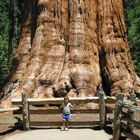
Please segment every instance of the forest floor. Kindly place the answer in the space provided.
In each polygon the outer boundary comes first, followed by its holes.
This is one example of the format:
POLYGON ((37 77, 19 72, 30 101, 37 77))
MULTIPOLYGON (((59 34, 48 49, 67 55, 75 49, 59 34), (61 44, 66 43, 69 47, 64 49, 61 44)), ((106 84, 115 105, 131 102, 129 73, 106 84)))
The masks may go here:
MULTIPOLYGON (((14 124, 0 124, 0 140, 17 140, 15 139, 24 140, 34 139, 35 140, 42 139, 42 140, 47 138, 49 140, 60 140, 57 138, 60 138, 62 140, 67 139, 67 140, 71 139, 76 140, 80 138, 82 140, 90 140, 94 139, 103 140, 110 140, 112 137, 112 125, 108 125, 105 130, 101 130, 99 126, 97 126, 90 128, 73 128, 72 126, 68 132, 64 131, 60 131, 60 126, 57 127, 57 129, 52 127, 46 127, 42 126, 36 127, 31 127, 31 130, 27 132, 24 131, 18 126, 13 123, 14 124)), ((32 121, 38 120, 41 121, 57 121, 61 122, 61 114, 56 114, 46 115, 42 114, 44 115, 32 115, 31 118, 32 121)), ((97 114, 73 114, 71 121, 92 121, 99 120, 99 115, 97 114)), ((14 114, 10 113, 2 113, 1 115, 0 113, 0 118, 4 117, 5 118, 9 118, 14 114)), ((140 129, 135 129, 134 132, 138 135, 140 135, 140 129)), ((136 120, 140 120, 140 111, 136 116, 136 120)), ((121 139, 124 140, 128 140, 126 137, 122 136, 121 139)), ((15 116, 19 119, 21 119, 23 118, 19 115, 15 116)), ((113 114, 110 114, 106 117, 111 117, 112 115, 113 114)))

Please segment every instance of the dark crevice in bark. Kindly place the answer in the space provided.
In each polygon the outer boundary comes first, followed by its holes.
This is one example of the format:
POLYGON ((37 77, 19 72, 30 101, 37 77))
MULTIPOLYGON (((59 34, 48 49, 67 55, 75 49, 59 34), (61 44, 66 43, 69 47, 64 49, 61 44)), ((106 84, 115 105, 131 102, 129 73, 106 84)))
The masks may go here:
POLYGON ((37 17, 39 13, 37 6, 37 0, 32 0, 32 7, 31 5, 32 9, 32 13, 31 16, 32 14, 31 19, 31 46, 35 35, 35 34, 37 26, 37 17))

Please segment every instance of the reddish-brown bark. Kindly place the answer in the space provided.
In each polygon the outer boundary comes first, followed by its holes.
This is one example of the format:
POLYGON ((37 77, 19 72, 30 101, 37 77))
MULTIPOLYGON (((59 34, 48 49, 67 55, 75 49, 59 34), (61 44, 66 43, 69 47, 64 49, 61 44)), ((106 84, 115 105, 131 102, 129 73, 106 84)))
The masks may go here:
POLYGON ((3 95, 7 92, 9 96, 7 100, 8 102, 15 97, 20 97, 23 92, 28 92, 30 97, 38 98, 51 97, 72 96, 76 97, 80 96, 95 96, 99 87, 103 84, 103 89, 109 94, 114 95, 120 92, 122 92, 127 95, 133 92, 139 92, 140 86, 138 83, 139 79, 136 75, 133 66, 128 45, 125 26, 122 0, 69 0, 37 0, 32 3, 32 1, 25 1, 24 19, 22 27, 22 33, 21 38, 17 52, 13 60, 14 60, 13 66, 14 70, 11 74, 11 78, 4 88, 3 95), (8 90, 17 79, 19 84, 15 89, 8 92, 8 90))

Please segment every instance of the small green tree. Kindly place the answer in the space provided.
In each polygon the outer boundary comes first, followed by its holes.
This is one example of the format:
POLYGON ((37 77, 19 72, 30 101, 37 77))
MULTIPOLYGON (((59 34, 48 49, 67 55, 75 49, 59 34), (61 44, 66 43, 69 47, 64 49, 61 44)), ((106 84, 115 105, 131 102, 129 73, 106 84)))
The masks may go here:
POLYGON ((21 16, 21 10, 22 8, 18 0, 1 0, 0 3, 0 88, 2 87, 3 83, 7 77, 10 71, 11 63, 11 59, 13 52, 17 47, 18 42, 20 35, 20 27, 21 19, 20 14, 21 16), (11 12, 11 4, 12 6, 12 13, 11 12), (12 15, 11 17, 11 13, 12 15), (12 18, 14 19, 11 19, 12 18))
POLYGON ((129 44, 131 51, 133 61, 135 66, 136 72, 137 72, 139 76, 140 74, 140 47, 139 48, 140 42, 140 1, 138 0, 125 0, 125 10, 126 8, 125 15, 127 27, 127 31, 129 44))
POLYGON ((7 6, 7 2, 2 0, 1 2, 0 0, 0 85, 1 87, 4 80, 5 80, 9 72, 8 73, 9 69, 9 61, 7 49, 8 47, 8 33, 9 27, 8 14, 7 10, 8 10, 7 6))

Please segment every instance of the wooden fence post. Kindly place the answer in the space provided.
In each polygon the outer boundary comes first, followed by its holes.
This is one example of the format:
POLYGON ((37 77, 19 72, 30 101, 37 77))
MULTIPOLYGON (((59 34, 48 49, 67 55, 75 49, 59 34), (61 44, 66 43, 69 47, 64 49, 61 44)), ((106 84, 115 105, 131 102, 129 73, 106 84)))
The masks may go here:
POLYGON ((100 120, 100 124, 102 129, 105 128, 106 122, 106 112, 105 101, 105 97, 103 92, 99 92, 99 106, 100 120))
MULTIPOLYGON (((131 132, 133 129, 133 125, 129 120, 129 119, 132 120, 134 119, 134 109, 133 108, 129 108, 128 111, 129 118, 127 124, 129 130, 130 128, 131 132)), ((136 95, 135 94, 131 94, 130 99, 132 101, 132 105, 134 105, 136 102, 136 95)))
POLYGON ((22 95, 22 99, 23 113, 23 130, 27 131, 26 130, 28 131, 30 129, 30 125, 29 112, 29 105, 27 99, 27 95, 28 94, 24 93, 22 95))
POLYGON ((120 136, 120 132, 121 120, 121 115, 123 104, 123 102, 124 94, 118 94, 116 98, 116 102, 114 115, 113 126, 113 140, 119 140, 120 136))

